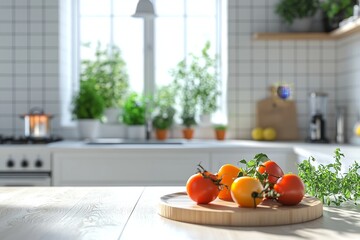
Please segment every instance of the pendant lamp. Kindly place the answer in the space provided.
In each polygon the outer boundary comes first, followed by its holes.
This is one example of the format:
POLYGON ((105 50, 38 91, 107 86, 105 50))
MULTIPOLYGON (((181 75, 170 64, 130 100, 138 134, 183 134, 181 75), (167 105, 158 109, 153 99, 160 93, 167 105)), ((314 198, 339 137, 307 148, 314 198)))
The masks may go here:
POLYGON ((134 17, 141 18, 155 18, 156 16, 154 9, 154 7, 151 1, 149 0, 139 0, 139 2, 138 2, 135 14, 131 15, 134 17))

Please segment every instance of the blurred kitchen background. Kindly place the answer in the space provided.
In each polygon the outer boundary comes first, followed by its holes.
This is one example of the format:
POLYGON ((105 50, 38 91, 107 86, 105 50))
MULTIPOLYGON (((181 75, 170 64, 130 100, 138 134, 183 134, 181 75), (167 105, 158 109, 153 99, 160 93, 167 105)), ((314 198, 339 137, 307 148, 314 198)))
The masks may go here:
MULTIPOLYGON (((221 16, 226 21, 221 23, 224 28, 218 33, 226 50, 222 54, 225 77, 222 80, 226 89, 223 93, 226 112, 223 108, 228 126, 227 139, 251 139, 251 130, 255 127, 256 101, 269 96, 269 86, 283 81, 292 85, 293 90, 293 99, 296 103, 301 139, 305 139, 308 135, 309 119, 308 94, 314 91, 327 92, 328 99, 327 136, 333 141, 335 137, 336 105, 346 106, 347 135, 351 136, 360 106, 360 34, 355 34, 341 39, 325 40, 294 40, 262 41, 253 39, 254 34, 260 32, 279 32, 285 30, 284 22, 273 12, 278 0, 231 0, 227 1, 203 0, 196 3, 206 9, 217 4, 226 7, 221 16)), ((108 28, 100 23, 111 16, 111 12, 104 10, 106 6, 116 7, 120 0, 109 1, 80 0, 79 3, 85 2, 93 4, 91 10, 97 5, 100 13, 88 12, 81 17, 82 12, 73 7, 76 1, 66 0, 0 0, 0 133, 4 135, 22 135, 24 131, 24 122, 19 115, 29 112, 32 107, 37 106, 43 108, 45 112, 54 115, 52 122, 52 133, 68 138, 76 138, 74 125, 71 120, 71 97, 78 87, 79 61, 79 38, 82 33, 81 23, 86 24, 86 18, 92 18, 93 34, 88 35, 103 37, 103 30, 96 27, 108 28), (75 17, 80 13, 80 21, 75 17), (109 14, 109 16, 97 16, 109 14)), ((138 45, 139 51, 133 54, 142 55, 142 41, 138 41, 134 33, 134 26, 130 22, 126 30, 133 39, 133 45, 138 45)), ((160 20, 162 15, 162 6, 168 6, 170 1, 153 0, 160 20)), ((321 15, 314 20, 312 32, 322 30, 321 15)), ((162 37, 161 42, 172 42, 171 34, 162 37)), ((133 14, 138 0, 128 1, 133 3, 132 8, 127 11, 133 14)), ((180 10, 176 7, 177 1, 171 1, 173 5, 172 11, 180 10)), ((143 67, 142 59, 139 55, 139 69, 143 67)), ((171 55, 171 49, 166 51, 171 55)), ((172 46, 176 51, 177 45, 172 46)))

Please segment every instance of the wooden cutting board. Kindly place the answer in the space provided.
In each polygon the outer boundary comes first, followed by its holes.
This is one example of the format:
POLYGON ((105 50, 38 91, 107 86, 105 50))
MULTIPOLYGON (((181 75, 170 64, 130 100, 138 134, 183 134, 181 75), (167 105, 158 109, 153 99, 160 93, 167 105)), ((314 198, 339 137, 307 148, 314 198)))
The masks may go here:
POLYGON ((277 134, 276 140, 281 140, 279 141, 288 140, 299 140, 299 130, 298 126, 296 105, 294 101, 290 100, 283 100, 279 98, 275 97, 271 97, 264 99, 257 102, 256 115, 256 127, 266 128, 271 127, 275 129, 277 134))
POLYGON ((266 200, 260 204, 257 208, 239 208, 235 202, 229 202, 218 199, 209 204, 197 204, 190 199, 185 192, 180 192, 178 193, 169 194, 161 197, 159 207, 159 214, 163 217, 178 221, 200 224, 211 225, 236 226, 259 226, 282 225, 300 223, 316 219, 322 216, 323 212, 323 206, 320 200, 312 197, 304 197, 301 203, 295 206, 284 206, 272 200, 266 200))

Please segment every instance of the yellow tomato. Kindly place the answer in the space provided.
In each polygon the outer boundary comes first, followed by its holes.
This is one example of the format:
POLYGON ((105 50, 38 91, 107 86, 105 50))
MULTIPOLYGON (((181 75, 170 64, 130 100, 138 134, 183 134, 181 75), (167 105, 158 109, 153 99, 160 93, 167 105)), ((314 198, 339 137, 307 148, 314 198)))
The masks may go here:
POLYGON ((231 164, 224 164, 219 170, 217 174, 219 179, 221 179, 221 181, 220 183, 224 185, 219 194, 218 197, 223 200, 228 201, 233 201, 231 196, 230 189, 233 182, 237 177, 240 171, 239 167, 236 166, 231 164))
POLYGON ((243 176, 236 179, 234 181, 231 186, 231 195, 233 200, 241 207, 255 207, 262 202, 263 198, 263 187, 259 180, 255 178, 247 176, 243 176))

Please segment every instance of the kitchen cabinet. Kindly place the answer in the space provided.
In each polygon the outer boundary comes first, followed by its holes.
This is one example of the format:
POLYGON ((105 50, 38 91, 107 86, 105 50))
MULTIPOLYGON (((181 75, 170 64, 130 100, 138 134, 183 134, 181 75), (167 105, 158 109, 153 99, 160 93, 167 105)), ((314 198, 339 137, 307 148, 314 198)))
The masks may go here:
POLYGON ((100 150, 92 149, 75 151, 57 152, 53 154, 53 186, 97 186, 130 185, 135 186, 140 185, 144 186, 165 185, 185 185, 188 177, 195 173, 198 162, 206 168, 210 168, 210 153, 202 151, 190 151, 186 149, 161 150, 157 149, 141 150, 131 149, 133 150, 120 149, 111 151, 102 149, 100 150))
POLYGON ((271 159, 277 162, 285 173, 291 172, 297 173, 297 163, 313 155, 321 164, 333 160, 332 153, 339 146, 346 156, 343 162, 343 168, 346 169, 359 155, 359 148, 355 146, 340 146, 336 144, 314 144, 290 142, 275 142, 243 141, 213 141, 191 142, 180 145, 153 144, 145 145, 113 145, 95 146, 82 143, 61 143, 53 145, 50 150, 52 154, 52 185, 57 186, 130 186, 154 186, 165 185, 184 186, 187 180, 196 170, 199 163, 209 171, 216 172, 223 164, 230 163, 236 165, 243 159, 249 160, 259 153, 265 153, 271 159))

